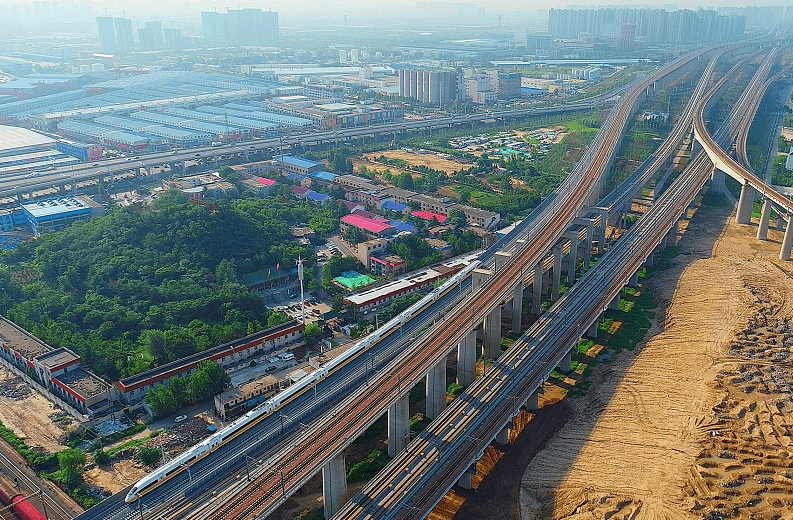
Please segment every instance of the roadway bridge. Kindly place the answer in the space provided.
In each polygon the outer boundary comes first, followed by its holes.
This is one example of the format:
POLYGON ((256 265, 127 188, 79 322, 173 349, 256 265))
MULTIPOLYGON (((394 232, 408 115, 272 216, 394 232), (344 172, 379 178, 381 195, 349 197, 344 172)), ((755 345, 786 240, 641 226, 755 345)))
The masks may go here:
POLYGON ((350 140, 372 138, 382 134, 399 134, 412 131, 429 130, 487 122, 505 122, 531 117, 540 117, 589 110, 613 101, 611 96, 603 96, 586 102, 552 107, 520 109, 489 113, 438 117, 421 120, 386 123, 361 127, 346 128, 333 131, 316 131, 216 146, 207 146, 98 161, 57 168, 41 172, 12 174, 0 178, 0 200, 5 199, 10 203, 14 201, 22 202, 26 196, 29 201, 41 193, 49 193, 53 190, 65 192, 67 185, 72 192, 78 184, 95 181, 110 182, 117 178, 150 174, 156 168, 169 167, 174 170, 184 171, 187 162, 191 162, 213 167, 241 160, 245 162, 272 156, 286 150, 299 148, 305 150, 313 146, 343 142, 350 140))
MULTIPOLYGON (((423 518, 455 483, 470 488, 472 474, 476 472, 476 463, 490 442, 506 443, 511 422, 526 401, 528 409, 536 405, 536 391, 557 364, 564 372, 570 369, 570 349, 581 339, 583 330, 596 323, 604 310, 618 301, 622 286, 634 284, 634 276, 643 263, 651 261, 654 250, 665 247, 668 238, 677 239, 676 222, 709 179, 712 167, 706 152, 699 152, 686 169, 658 199, 651 209, 556 303, 480 378, 466 390, 370 483, 335 515, 334 519, 423 518)), ((734 108, 729 121, 751 121, 756 105, 742 102, 734 108)), ((727 122, 715 136, 719 143, 729 143, 736 130, 727 122)), ((719 91, 726 77, 704 98, 705 102, 719 91)), ((749 97, 762 96, 764 89, 755 85, 749 97)))

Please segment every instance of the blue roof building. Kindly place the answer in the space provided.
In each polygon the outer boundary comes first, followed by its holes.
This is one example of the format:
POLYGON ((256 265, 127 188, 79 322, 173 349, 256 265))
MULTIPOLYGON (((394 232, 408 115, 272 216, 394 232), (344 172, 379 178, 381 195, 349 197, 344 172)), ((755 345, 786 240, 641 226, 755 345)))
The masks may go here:
POLYGON ((306 193, 304 199, 309 200, 322 204, 326 203, 329 199, 329 194, 324 194, 318 193, 310 190, 306 193))
POLYGON ((320 163, 306 159, 290 156, 276 156, 275 159, 286 173, 293 173, 306 176, 316 171, 322 170, 324 167, 322 163, 320 163))
POLYGON ((292 174, 287 175, 287 180, 296 182, 300 183, 308 177, 306 176, 292 173, 292 174))
POLYGON ((22 209, 28 224, 34 232, 38 234, 42 228, 53 231, 58 231, 77 221, 88 221, 94 215, 100 215, 104 213, 103 208, 87 197, 67 196, 22 204, 22 209))
POLYGON ((322 170, 318 170, 320 171, 315 171, 310 174, 311 178, 316 180, 331 183, 338 177, 338 175, 322 170))
POLYGON ((391 200, 387 200, 382 206, 382 209, 401 213, 405 211, 408 206, 404 204, 397 203, 391 200))
POLYGON ((390 225, 394 227, 398 232, 405 232, 413 233, 415 230, 415 226, 412 224, 403 222, 396 220, 390 220, 390 225))

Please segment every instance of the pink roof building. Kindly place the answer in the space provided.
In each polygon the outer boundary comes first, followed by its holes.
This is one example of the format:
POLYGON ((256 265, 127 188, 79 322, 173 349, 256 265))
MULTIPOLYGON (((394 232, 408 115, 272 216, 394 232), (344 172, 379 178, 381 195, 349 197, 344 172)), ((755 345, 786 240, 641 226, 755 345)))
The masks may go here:
POLYGON ((357 215, 350 214, 345 216, 340 219, 342 226, 352 226, 368 234, 378 236, 386 236, 394 234, 396 230, 394 227, 388 224, 357 215))
POLYGON ((424 220, 431 221, 434 217, 438 223, 442 223, 448 218, 447 215, 430 212, 422 211, 414 211, 410 213, 412 216, 420 218, 424 220))
POLYGON ((275 180, 260 177, 256 179, 257 182, 264 185, 265 186, 270 187, 277 183, 276 182, 275 180))

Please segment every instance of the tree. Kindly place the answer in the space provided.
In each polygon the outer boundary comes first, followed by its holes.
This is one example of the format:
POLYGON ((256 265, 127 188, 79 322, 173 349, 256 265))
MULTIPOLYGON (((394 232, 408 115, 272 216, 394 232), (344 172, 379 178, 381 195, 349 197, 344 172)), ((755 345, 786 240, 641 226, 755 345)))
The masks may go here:
POLYGON ((162 453, 158 449, 145 446, 141 446, 138 451, 138 457, 144 465, 150 465, 154 463, 160 459, 162 453))
POLYGON ((466 217, 465 213, 459 210, 455 210, 450 213, 448 221, 452 225, 458 228, 466 226, 466 217))
POLYGON ((315 323, 311 323, 307 325, 304 331, 304 335, 305 341, 308 346, 313 346, 317 344, 322 339, 323 333, 321 328, 315 323))
POLYGON ((169 388, 163 385, 159 385, 149 389, 144 399, 145 403, 151 408, 153 414, 157 417, 163 417, 174 413, 178 408, 178 404, 173 394, 169 388))
POLYGON ((208 373, 199 371, 197 372, 191 377, 189 385, 189 392, 193 401, 200 402, 212 396, 211 388, 212 384, 209 377, 208 373))
POLYGON ((145 342, 147 345, 150 352, 158 364, 164 363, 167 359, 167 353, 165 347, 165 342, 163 333, 159 330, 149 330, 144 332, 145 342))
POLYGON ((287 314, 280 312, 273 312, 268 316, 267 323, 267 328, 271 328, 279 325, 285 323, 290 320, 289 316, 287 314))
POLYGON ((345 240, 352 245, 355 245, 366 240, 361 231, 357 227, 350 226, 345 230, 344 235, 345 240))
POLYGON ((174 361, 195 353, 195 340, 185 328, 176 328, 168 330, 164 333, 165 349, 167 351, 170 361, 174 361))
POLYGON ((230 385, 230 377, 219 364, 208 360, 204 360, 199 363, 196 374, 201 373, 206 373, 210 382, 210 393, 213 395, 220 392, 230 385))
POLYGON ((219 167, 218 172, 221 177, 225 179, 229 177, 231 175, 235 174, 234 170, 230 167, 224 165, 224 166, 219 167))
POLYGON ((74 448, 67 448, 57 453, 58 462, 61 469, 69 481, 73 481, 79 478, 80 470, 86 461, 86 456, 81 450, 74 448))
POLYGON ((102 450, 104 449, 99 449, 94 452, 93 456, 93 460, 96 464, 101 465, 105 465, 110 464, 111 458, 107 451, 102 450))
POLYGON ((189 388, 189 378, 183 377, 172 377, 168 382, 168 390, 173 397, 176 404, 177 409, 190 401, 189 388))

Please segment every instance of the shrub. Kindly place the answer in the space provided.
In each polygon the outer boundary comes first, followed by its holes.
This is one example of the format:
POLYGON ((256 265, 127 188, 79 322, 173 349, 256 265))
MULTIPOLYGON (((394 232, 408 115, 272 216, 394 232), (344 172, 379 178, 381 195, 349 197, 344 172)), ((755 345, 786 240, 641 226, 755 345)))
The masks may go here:
POLYGON ((106 465, 110 463, 111 459, 109 453, 101 449, 96 451, 93 455, 93 459, 96 464, 102 465, 106 465))
POLYGON ((138 457, 144 465, 150 465, 159 460, 161 454, 159 450, 144 446, 140 446, 138 453, 138 457))
POLYGON ((452 383, 448 385, 447 389, 447 393, 452 396, 456 397, 458 395, 464 390, 464 387, 456 383, 452 383))

